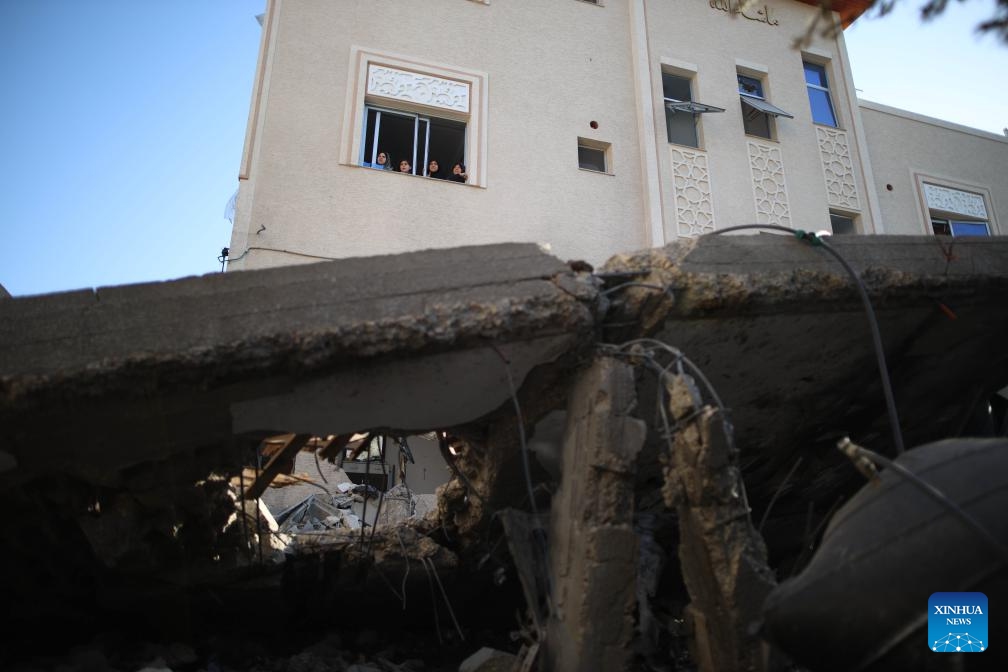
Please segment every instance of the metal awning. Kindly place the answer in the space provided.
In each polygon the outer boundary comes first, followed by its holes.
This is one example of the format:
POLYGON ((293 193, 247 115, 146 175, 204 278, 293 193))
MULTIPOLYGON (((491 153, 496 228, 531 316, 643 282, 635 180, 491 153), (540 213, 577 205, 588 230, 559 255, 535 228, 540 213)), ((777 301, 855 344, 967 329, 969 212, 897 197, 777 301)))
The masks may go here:
POLYGON ((684 112, 694 114, 698 114, 712 112, 722 112, 726 111, 722 108, 693 101, 682 101, 670 99, 665 99, 665 108, 673 112, 684 112))
POLYGON ((784 117, 793 119, 793 115, 786 112, 763 99, 740 93, 741 102, 746 105, 760 112, 766 113, 775 116, 784 117))

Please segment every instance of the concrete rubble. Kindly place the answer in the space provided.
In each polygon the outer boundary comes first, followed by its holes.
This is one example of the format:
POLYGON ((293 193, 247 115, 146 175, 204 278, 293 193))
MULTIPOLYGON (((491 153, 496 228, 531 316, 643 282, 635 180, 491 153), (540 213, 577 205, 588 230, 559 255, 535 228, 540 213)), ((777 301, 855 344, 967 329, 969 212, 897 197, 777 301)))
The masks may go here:
MULTIPOLYGON (((478 664, 517 670, 764 670, 787 664, 757 636, 763 598, 778 580, 802 567, 831 513, 861 486, 861 476, 833 447, 842 435, 887 454, 894 450, 865 313, 849 276, 824 250, 791 236, 710 236, 614 258, 596 272, 580 262, 563 263, 532 245, 507 244, 358 259, 0 301, 0 535, 5 582, 0 598, 18 606, 12 631, 22 637, 0 651, 0 667, 26 659, 41 623, 150 628, 193 648, 196 658, 174 665, 163 654, 128 658, 133 669, 254 669, 249 657, 225 650, 220 639, 321 642, 314 648, 256 653, 257 669, 455 669, 483 646, 500 651, 478 664), (408 640, 425 661, 377 643, 408 640)), ((858 273, 875 308, 907 447, 956 435, 1008 435, 1008 301, 1008 241, 864 236, 829 241, 858 273)), ((108 646, 97 669, 119 669, 123 654, 108 646)))

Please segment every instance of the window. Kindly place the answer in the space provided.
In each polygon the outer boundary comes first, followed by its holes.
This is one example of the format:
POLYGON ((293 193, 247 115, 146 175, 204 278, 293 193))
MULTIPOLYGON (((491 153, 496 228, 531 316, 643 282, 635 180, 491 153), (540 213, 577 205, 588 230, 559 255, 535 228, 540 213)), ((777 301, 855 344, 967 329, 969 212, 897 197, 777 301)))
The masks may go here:
POLYGON ((990 236, 993 229, 988 203, 989 195, 985 197, 981 189, 975 191, 952 187, 951 183, 939 184, 921 181, 920 183, 927 209, 927 218, 930 223, 930 229, 936 235, 960 237, 971 236, 990 236))
POLYGON ((662 77, 663 93, 666 121, 668 142, 698 148, 699 144, 699 136, 697 126, 697 115, 707 112, 723 112, 723 109, 693 101, 690 78, 663 72, 662 77))
POLYGON ((486 160, 487 144, 487 73, 453 65, 437 64, 398 54, 388 54, 354 46, 351 50, 339 154, 340 163, 349 166, 373 166, 383 151, 391 160, 386 162, 397 169, 402 158, 409 162, 411 174, 422 175, 429 159, 436 159, 446 176, 451 175, 454 162, 465 162, 467 184, 483 188, 487 186, 486 160))
POLYGON ((432 160, 437 160, 442 169, 449 168, 457 163, 466 164, 466 124, 462 122, 366 105, 366 119, 360 164, 369 167, 379 167, 378 153, 386 153, 388 169, 399 171, 401 161, 408 161, 410 174, 423 175, 425 166, 432 160))
POLYGON ((989 236, 990 234, 987 221, 971 221, 939 218, 932 216, 931 221, 932 229, 935 235, 943 235, 960 237, 965 236, 989 236))
POLYGON ((745 134, 771 139, 774 137, 774 117, 780 117, 793 118, 793 116, 768 102, 764 97, 763 84, 760 80, 754 77, 738 74, 737 77, 740 96, 745 134))
POLYGON ((854 216, 831 210, 829 211, 831 228, 834 235, 843 235, 856 234, 857 230, 854 216))
POLYGON ((825 67, 804 61, 804 70, 813 121, 818 124, 837 127, 838 125, 831 99, 825 67))
POLYGON ((580 169, 585 170, 603 173, 611 173, 609 164, 610 144, 583 138, 578 138, 578 164, 580 169))

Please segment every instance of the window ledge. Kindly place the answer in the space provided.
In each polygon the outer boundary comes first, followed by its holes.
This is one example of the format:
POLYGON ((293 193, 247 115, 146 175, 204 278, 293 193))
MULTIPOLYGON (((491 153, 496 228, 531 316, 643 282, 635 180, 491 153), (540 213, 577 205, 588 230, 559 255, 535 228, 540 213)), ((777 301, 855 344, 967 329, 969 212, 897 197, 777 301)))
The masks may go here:
POLYGON ((606 172, 587 169, 578 167, 578 170, 582 172, 613 177, 616 175, 611 172, 606 172))
POLYGON ((819 122, 813 121, 814 126, 843 131, 846 129, 837 125, 837 126, 826 124, 819 122))
POLYGON ((668 141, 667 144, 672 147, 680 147, 689 150, 689 151, 706 152, 704 148, 668 141))
MULTIPOLYGON (((450 179, 432 178, 425 176, 406 173, 402 173, 396 170, 382 170, 358 164, 351 164, 349 167, 363 169, 371 172, 380 173, 386 173, 399 176, 417 178, 433 182, 440 182, 454 184, 469 187, 479 187, 483 188, 482 185, 469 182, 458 182, 450 179)), ((590 172, 598 172, 596 171, 587 171, 590 172)))

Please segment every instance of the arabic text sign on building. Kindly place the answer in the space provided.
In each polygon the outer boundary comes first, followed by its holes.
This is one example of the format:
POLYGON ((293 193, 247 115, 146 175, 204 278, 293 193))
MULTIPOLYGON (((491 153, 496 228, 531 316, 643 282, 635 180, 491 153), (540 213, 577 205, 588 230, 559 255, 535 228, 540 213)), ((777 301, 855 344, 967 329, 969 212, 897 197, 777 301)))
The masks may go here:
POLYGON ((779 25, 779 21, 771 16, 771 12, 768 6, 756 7, 754 3, 743 0, 709 0, 709 6, 714 9, 725 12, 733 16, 737 14, 749 20, 764 23, 771 26, 775 26, 779 25))

